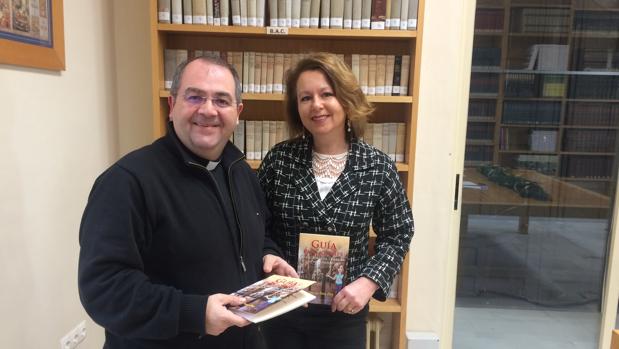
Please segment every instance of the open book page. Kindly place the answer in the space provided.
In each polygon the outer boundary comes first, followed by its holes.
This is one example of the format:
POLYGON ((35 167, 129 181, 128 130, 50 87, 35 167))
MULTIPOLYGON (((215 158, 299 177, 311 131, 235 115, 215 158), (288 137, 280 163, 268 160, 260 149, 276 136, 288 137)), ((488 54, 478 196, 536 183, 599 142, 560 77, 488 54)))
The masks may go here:
POLYGON ((243 297, 247 300, 244 305, 236 307, 229 307, 230 311, 250 321, 255 323, 269 319, 294 309, 310 301, 315 297, 302 290, 315 282, 313 281, 276 275, 273 275, 265 279, 261 280, 238 291, 232 294, 243 297))
POLYGON ((317 297, 310 303, 330 305, 334 296, 344 287, 347 277, 347 265, 349 245, 349 237, 343 236, 301 233, 299 243, 298 272, 300 277, 306 279, 315 281, 316 283, 310 286, 308 291, 317 297))

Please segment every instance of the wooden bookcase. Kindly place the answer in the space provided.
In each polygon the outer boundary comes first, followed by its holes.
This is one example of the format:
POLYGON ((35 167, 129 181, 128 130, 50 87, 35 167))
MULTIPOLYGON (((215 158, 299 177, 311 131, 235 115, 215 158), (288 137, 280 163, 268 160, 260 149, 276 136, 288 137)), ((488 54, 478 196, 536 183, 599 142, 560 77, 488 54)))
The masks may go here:
POLYGON ((528 0, 479 0, 477 5, 467 138, 466 167, 490 164, 535 170, 563 181, 605 195, 610 195, 613 187, 613 170, 616 160, 617 131, 619 127, 619 24, 619 4, 615 1, 555 0, 544 1, 528 0), (539 69, 540 55, 535 63, 532 59, 536 45, 555 46, 564 51, 561 63, 550 69, 539 69), (556 141, 543 144, 534 141, 544 133, 556 141), (530 108, 530 117, 520 117, 517 108, 530 108), (603 62, 604 52, 608 52, 607 62, 603 62))
MULTIPOLYGON (((377 108, 369 122, 401 122, 406 124, 405 161, 396 164, 409 198, 412 202, 413 180, 419 86, 420 53, 424 0, 419 0, 417 30, 306 29, 302 28, 288 28, 288 35, 268 35, 266 28, 254 27, 195 25, 189 24, 166 24, 158 23, 157 8, 157 0, 149 0, 151 46, 153 114, 152 119, 154 138, 162 136, 165 132, 169 111, 167 103, 168 92, 164 87, 164 49, 194 49, 224 51, 245 51, 295 53, 325 51, 341 54, 357 53, 362 54, 383 54, 410 55, 408 96, 367 96, 377 108)), ((409 259, 407 255, 401 271, 397 298, 383 302, 371 301, 370 311, 376 313, 384 313, 392 316, 392 348, 406 348, 406 320, 408 289, 409 259)), ((283 94, 261 94, 243 93, 243 102, 245 107, 240 119, 249 120, 284 120, 283 94)), ((261 161, 247 160, 251 167, 257 170, 261 161)))

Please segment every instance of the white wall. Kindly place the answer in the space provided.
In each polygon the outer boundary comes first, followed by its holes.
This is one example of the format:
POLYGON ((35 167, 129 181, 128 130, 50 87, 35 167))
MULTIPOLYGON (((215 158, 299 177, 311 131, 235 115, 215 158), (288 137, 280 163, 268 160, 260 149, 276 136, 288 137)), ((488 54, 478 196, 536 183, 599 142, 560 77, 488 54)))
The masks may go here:
POLYGON ((425 0, 423 32, 417 138, 414 182, 413 205, 416 232, 411 245, 411 272, 409 278, 409 303, 407 317, 407 331, 433 332, 439 336, 442 348, 451 348, 451 342, 459 231, 459 211, 454 211, 455 174, 462 171, 468 94, 473 31, 474 0, 425 0))
MULTIPOLYGON (((82 320, 88 319, 79 302, 76 277, 79 222, 91 185, 98 174, 129 148, 150 140, 150 123, 141 131, 132 115, 144 115, 149 121, 150 109, 149 94, 148 21, 138 12, 147 8, 147 1, 124 1, 64 0, 64 12, 66 71, 57 73, 0 64, 0 121, 0 181, 1 185, 0 216, 2 239, 0 246, 0 279, 2 283, 0 302, 0 348, 58 348, 60 338, 82 320), (135 35, 130 32, 132 13, 137 27, 144 31, 135 35), (122 53, 116 54, 114 38, 123 49, 122 53), (116 73, 123 73, 125 82, 117 82, 116 73), (117 97, 117 93, 127 94, 134 88, 132 96, 117 97), (113 9, 126 2, 122 11, 113 9), (114 32, 125 29, 125 37, 114 32), (140 40, 130 44, 140 34, 140 40), (126 59, 133 54, 133 62, 126 59)), ((81 348, 101 348, 103 338, 101 329, 88 320, 88 336, 81 348)))

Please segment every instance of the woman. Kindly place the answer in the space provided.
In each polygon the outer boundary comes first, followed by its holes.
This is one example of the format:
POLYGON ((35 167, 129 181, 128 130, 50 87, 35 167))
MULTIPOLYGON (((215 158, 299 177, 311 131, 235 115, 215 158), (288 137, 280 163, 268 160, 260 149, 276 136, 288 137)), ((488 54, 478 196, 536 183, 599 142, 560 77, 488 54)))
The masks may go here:
POLYGON ((283 250, 283 257, 292 267, 297 267, 299 238, 299 233, 312 233, 350 236, 346 284, 333 299, 331 306, 309 304, 308 308, 301 308, 267 322, 264 327, 265 336, 271 349, 284 348, 365 348, 365 319, 370 298, 385 300, 394 276, 400 269, 414 230, 411 210, 394 164, 387 155, 360 140, 368 116, 373 112, 350 69, 343 61, 333 54, 319 53, 303 58, 287 76, 286 108, 290 132, 297 137, 277 145, 265 156, 258 174, 273 215, 273 238, 283 250), (377 235, 375 256, 368 256, 368 232, 371 224, 377 235))

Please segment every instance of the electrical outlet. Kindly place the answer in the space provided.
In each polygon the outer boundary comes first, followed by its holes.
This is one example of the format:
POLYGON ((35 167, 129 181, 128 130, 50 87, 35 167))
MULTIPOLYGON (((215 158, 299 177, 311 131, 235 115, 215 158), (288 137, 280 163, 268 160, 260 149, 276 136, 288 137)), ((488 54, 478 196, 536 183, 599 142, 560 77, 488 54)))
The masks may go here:
POLYGON ((86 324, 84 320, 75 327, 64 336, 60 340, 60 349, 76 349, 81 342, 86 338, 87 333, 86 324))

